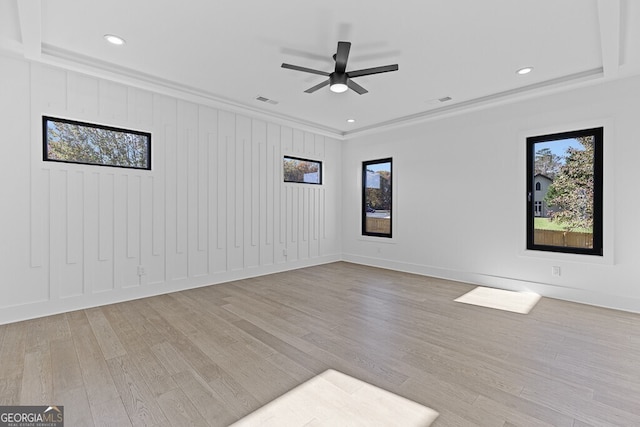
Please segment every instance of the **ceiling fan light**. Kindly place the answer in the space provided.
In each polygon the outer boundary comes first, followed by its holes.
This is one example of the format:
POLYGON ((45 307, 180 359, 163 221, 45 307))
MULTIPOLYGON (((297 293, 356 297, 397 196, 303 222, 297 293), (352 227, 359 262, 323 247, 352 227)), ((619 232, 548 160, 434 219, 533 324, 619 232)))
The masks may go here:
POLYGON ((330 89, 331 91, 337 93, 342 93, 348 90, 348 86, 345 84, 341 83, 331 84, 330 89))

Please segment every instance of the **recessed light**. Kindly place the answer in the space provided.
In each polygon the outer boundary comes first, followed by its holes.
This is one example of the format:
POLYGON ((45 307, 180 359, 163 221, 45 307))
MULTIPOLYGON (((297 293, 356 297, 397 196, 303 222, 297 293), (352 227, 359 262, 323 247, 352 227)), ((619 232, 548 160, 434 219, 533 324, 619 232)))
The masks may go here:
POLYGON ((353 123, 357 120, 353 119, 347 119, 346 121, 349 123, 353 123))
POLYGON ((522 68, 517 71, 517 74, 522 75, 524 75, 530 73, 532 70, 533 72, 533 67, 524 67, 526 68, 522 68))
POLYGON ((114 45, 120 46, 125 44, 126 43, 124 39, 118 36, 110 34, 107 34, 103 36, 108 42, 114 45))

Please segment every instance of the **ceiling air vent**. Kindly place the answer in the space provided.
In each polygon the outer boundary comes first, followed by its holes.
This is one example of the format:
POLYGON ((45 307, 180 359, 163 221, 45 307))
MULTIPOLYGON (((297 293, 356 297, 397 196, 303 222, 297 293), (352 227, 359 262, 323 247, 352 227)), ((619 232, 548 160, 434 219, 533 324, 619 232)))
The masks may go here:
POLYGON ((274 105, 278 104, 278 101, 273 100, 262 96, 258 96, 257 95, 256 100, 274 105))

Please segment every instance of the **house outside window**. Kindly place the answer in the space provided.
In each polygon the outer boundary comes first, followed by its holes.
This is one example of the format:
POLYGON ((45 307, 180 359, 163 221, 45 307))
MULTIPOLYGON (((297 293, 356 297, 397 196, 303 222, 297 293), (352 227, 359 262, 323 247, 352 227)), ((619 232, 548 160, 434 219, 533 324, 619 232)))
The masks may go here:
POLYGON ((547 204, 545 200, 547 192, 553 180, 547 176, 540 173, 537 173, 534 177, 535 186, 534 203, 534 211, 536 217, 545 217, 545 218, 549 216, 549 212, 547 204))

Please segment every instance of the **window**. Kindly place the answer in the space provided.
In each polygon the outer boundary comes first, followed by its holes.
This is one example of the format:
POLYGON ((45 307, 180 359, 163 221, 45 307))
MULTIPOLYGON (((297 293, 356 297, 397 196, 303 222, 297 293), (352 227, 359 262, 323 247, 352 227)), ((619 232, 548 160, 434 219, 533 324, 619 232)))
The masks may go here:
POLYGON ((602 208, 603 168, 603 127, 527 138, 527 249, 603 256, 602 208))
POLYGON ((534 214, 536 217, 540 217, 543 216, 542 203, 541 201, 534 201, 534 214))
POLYGON ((284 156, 283 163, 283 168, 284 182, 302 183, 311 184, 322 184, 322 163, 318 161, 299 158, 284 156))
POLYGON ((149 133, 111 127, 43 116, 43 161, 49 161, 85 164, 151 170, 151 134, 149 133))
POLYGON ((392 238, 392 158, 385 159, 363 162, 362 175, 363 188, 362 205, 362 235, 373 236, 392 238))

